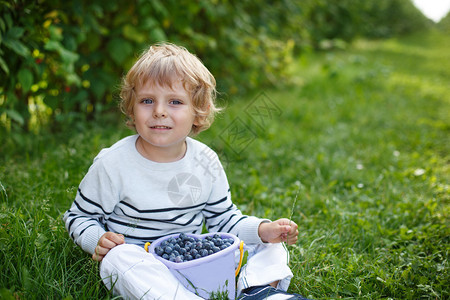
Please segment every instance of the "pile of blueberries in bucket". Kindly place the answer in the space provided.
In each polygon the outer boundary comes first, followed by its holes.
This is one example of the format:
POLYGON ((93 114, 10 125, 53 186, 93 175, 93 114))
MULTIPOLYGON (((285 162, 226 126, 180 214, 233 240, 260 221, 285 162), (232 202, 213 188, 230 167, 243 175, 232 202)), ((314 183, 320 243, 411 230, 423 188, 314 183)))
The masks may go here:
POLYGON ((164 241, 153 250, 159 256, 170 261, 179 263, 193 260, 213 254, 229 247, 234 243, 234 239, 230 238, 223 238, 218 234, 207 236, 203 239, 191 237, 183 233, 181 233, 178 238, 172 237, 164 241))

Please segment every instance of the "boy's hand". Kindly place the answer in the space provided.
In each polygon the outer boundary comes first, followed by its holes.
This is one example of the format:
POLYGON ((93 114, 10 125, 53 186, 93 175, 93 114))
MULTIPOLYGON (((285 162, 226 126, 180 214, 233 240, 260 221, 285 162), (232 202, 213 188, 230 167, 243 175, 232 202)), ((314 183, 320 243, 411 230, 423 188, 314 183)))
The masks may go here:
POLYGON ((101 261, 106 254, 113 248, 118 245, 126 243, 125 242, 124 237, 122 234, 118 234, 113 232, 107 232, 101 236, 95 249, 95 253, 93 254, 92 259, 96 261, 101 261))
POLYGON ((290 245, 295 244, 298 238, 298 225, 294 222, 285 218, 283 218, 270 223, 261 223, 258 229, 258 233, 262 241, 266 243, 273 243, 286 242, 290 245))

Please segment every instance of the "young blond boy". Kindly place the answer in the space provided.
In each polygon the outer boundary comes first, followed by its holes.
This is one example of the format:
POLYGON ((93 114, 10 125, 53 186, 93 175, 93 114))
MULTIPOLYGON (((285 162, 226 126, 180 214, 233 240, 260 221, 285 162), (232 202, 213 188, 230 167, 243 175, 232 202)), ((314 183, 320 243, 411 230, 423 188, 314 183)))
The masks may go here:
POLYGON ((224 171, 216 154, 205 145, 189 137, 209 128, 218 110, 215 105, 215 79, 199 59, 183 48, 172 44, 165 43, 152 46, 142 55, 124 78, 121 94, 121 108, 128 118, 128 125, 136 130, 137 134, 123 139, 100 152, 80 184, 74 203, 64 216, 67 230, 74 242, 91 255, 94 260, 101 261, 100 273, 107 287, 125 298, 166 299, 199 299, 199 297, 182 286, 164 265, 143 249, 144 243, 169 234, 182 232, 200 234, 204 225, 211 232, 228 232, 236 235, 245 242, 249 255, 248 261, 239 278, 237 290, 242 299, 263 299, 267 296, 283 299, 301 299, 300 295, 286 294, 292 274, 288 266, 288 255, 281 242, 296 243, 298 234, 297 224, 287 219, 272 221, 243 215, 231 201, 229 185, 224 171))

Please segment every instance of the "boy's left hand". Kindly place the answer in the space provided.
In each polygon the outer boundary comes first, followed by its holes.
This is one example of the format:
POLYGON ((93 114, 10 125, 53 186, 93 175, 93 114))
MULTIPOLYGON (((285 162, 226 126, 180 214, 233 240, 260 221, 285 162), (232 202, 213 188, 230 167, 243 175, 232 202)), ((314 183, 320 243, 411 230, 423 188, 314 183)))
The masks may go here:
POLYGON ((273 243, 286 242, 290 245, 295 244, 298 238, 298 225, 294 222, 285 218, 283 218, 270 223, 261 223, 258 229, 258 233, 262 241, 268 243, 273 243))

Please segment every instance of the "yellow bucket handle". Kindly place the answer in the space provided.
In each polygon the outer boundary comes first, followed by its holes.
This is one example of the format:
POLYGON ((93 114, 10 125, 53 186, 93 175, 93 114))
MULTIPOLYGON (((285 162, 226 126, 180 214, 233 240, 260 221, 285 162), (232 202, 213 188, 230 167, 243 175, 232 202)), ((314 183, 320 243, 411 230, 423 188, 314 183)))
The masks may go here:
POLYGON ((238 276, 240 270, 242 265, 244 251, 243 249, 244 243, 245 242, 241 241, 239 246, 240 254, 240 260, 237 268, 235 272, 235 277, 238 276))
MULTIPOLYGON (((235 272, 235 276, 237 276, 239 274, 242 264, 244 251, 243 249, 244 243, 245 242, 241 241, 239 246, 240 254, 240 260, 237 268, 235 272)), ((146 252, 149 252, 148 248, 151 244, 152 243, 149 242, 145 243, 144 248, 146 252)))
POLYGON ((150 242, 146 242, 144 246, 145 251, 148 252, 149 252, 148 247, 152 244, 150 242))

